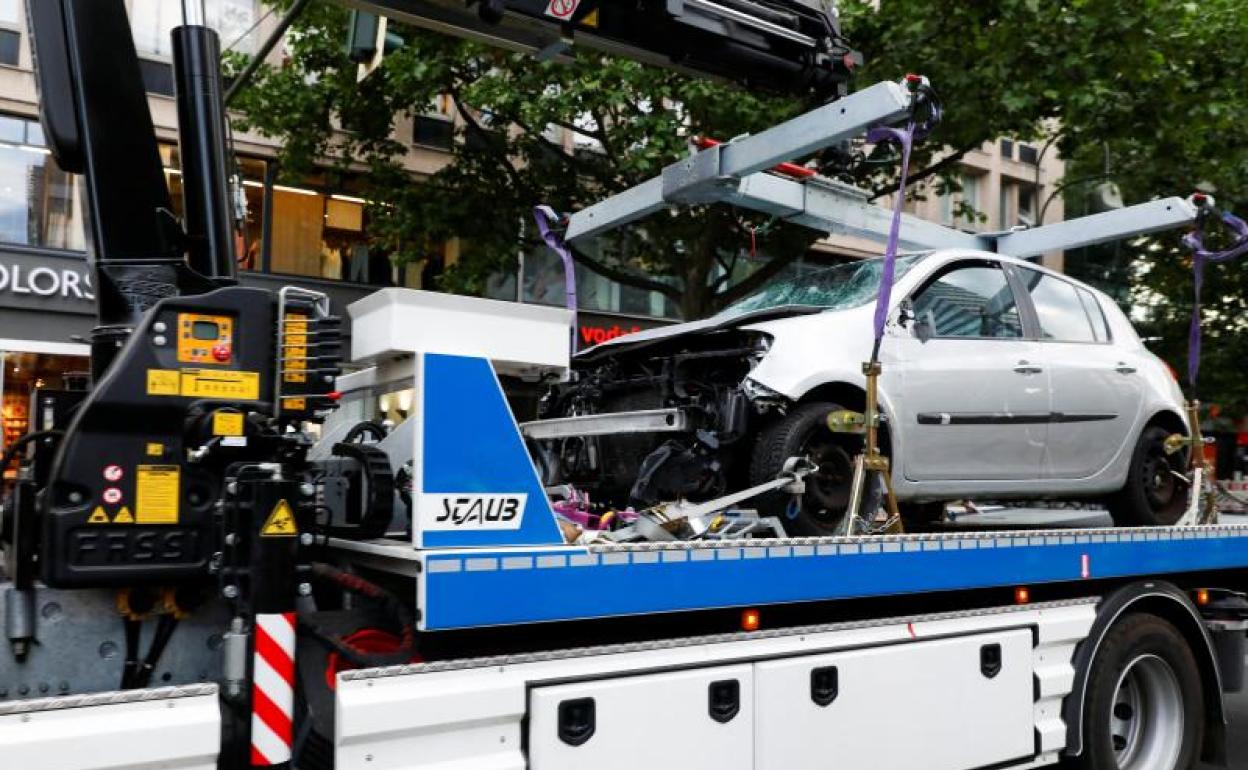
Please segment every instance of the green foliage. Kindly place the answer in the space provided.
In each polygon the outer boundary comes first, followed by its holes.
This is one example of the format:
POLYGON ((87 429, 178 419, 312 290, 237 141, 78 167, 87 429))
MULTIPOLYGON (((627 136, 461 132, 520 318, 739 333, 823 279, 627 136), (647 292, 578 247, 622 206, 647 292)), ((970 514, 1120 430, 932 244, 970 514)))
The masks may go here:
MULTIPOLYGON (((241 97, 242 124, 284 140, 283 165, 292 174, 326 162, 366 170, 376 239, 399 261, 418 259, 430 241, 457 236, 468 240, 467 256, 445 277, 445 289, 480 292, 490 272, 512 267, 532 205, 542 202, 566 211, 641 181, 684 154, 693 133, 726 138, 765 127, 811 106, 578 50, 571 64, 542 63, 527 57, 403 28, 407 44, 360 84, 344 50, 346 14, 330 3, 316 3, 298 24, 290 58, 281 69, 265 69, 241 97), (390 137, 400 117, 422 113, 441 92, 450 94, 463 122, 450 165, 416 185, 399 164, 402 148, 390 137), (576 130, 581 151, 548 141, 547 125, 576 130)), ((867 59, 857 81, 864 85, 916 71, 931 77, 946 105, 945 123, 915 157, 916 176, 951 186, 960 155, 1002 135, 1047 145, 1067 159, 1066 206, 1078 214, 1094 184, 1109 179, 1119 184, 1128 203, 1189 192, 1202 183, 1234 210, 1248 200, 1248 100, 1240 97, 1248 19, 1238 0, 1063 0, 881 0, 878 12, 868 0, 840 0, 844 30, 867 59)), ((592 257, 582 255, 582 266, 632 285, 660 291, 678 303, 687 318, 702 315, 761 283, 803 253, 815 234, 790 226, 771 227, 759 243, 767 261, 743 260, 751 229, 765 222, 739 212, 717 208, 651 218, 641 230, 592 257)), ((1178 365, 1185 355, 1185 316, 1190 309, 1191 269, 1173 234, 1070 255, 1072 273, 1123 283, 1118 295, 1131 304, 1159 353, 1178 365)), ((1248 301, 1248 269, 1235 264, 1211 267, 1206 290, 1207 352, 1203 395, 1228 402, 1248 400, 1248 379, 1239 375, 1248 350, 1242 322, 1248 301)), ((851 175, 884 195, 895 184, 895 159, 885 151, 851 175)))
MULTIPOLYGON (((442 278, 446 289, 479 293, 490 273, 513 267, 522 236, 535 243, 530 210, 539 202, 567 211, 644 181, 687 152, 689 136, 701 133, 723 137, 759 130, 802 110, 796 101, 758 95, 621 59, 581 54, 570 64, 549 62, 401 27, 406 44, 359 84, 355 67, 344 55, 346 12, 327 4, 316 4, 298 24, 289 60, 279 69, 265 69, 239 97, 240 127, 283 139, 282 169, 296 176, 327 160, 344 171, 353 166, 367 170, 365 195, 373 201, 371 237, 399 263, 422 258, 427 244, 455 237, 465 239, 465 256, 442 278), (424 113, 440 94, 448 94, 460 123, 451 164, 416 185, 401 164, 404 148, 391 138, 400 118, 424 113), (575 132, 571 146, 546 128, 551 125, 575 132)), ((583 265, 604 275, 669 296, 689 318, 699 316, 754 288, 805 251, 815 234, 794 226, 769 227, 763 247, 783 257, 760 264, 746 259, 751 229, 764 224, 762 218, 742 212, 697 210, 662 218, 635 236, 607 243, 597 256, 578 255, 583 265)))

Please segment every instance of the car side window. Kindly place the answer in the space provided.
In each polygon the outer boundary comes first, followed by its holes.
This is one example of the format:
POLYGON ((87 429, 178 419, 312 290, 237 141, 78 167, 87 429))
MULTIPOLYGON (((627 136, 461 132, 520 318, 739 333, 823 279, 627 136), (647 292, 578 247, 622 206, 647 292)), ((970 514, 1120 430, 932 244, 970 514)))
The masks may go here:
POLYGON ((1069 342, 1097 342, 1091 321, 1075 286, 1069 282, 1045 273, 1025 268, 1020 270, 1037 315, 1042 339, 1069 342))
POLYGON ((913 301, 915 315, 920 323, 926 323, 932 334, 937 337, 970 338, 1020 338, 1023 334, 1020 316, 1014 294, 1003 270, 995 265, 976 264, 953 268, 927 285, 913 301))
POLYGON ((1078 287, 1078 292, 1090 319, 1092 323, 1095 342, 1109 342, 1111 338, 1106 317, 1100 303, 1092 292, 1082 287, 1078 287))

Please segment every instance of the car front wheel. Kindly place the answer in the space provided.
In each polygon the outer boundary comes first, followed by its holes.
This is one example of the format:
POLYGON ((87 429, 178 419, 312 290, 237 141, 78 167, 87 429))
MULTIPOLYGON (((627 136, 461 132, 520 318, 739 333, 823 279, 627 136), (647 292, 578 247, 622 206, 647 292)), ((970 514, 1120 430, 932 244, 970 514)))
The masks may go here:
POLYGON ((1166 454, 1164 443, 1170 432, 1158 425, 1145 427, 1135 447, 1124 487, 1108 499, 1108 509, 1117 526, 1143 526, 1172 525, 1181 518, 1187 505, 1189 485, 1183 479, 1184 453, 1166 454))
MULTIPOLYGON (((779 517, 788 535, 803 536, 824 536, 840 534, 850 497, 854 456, 861 452, 862 438, 857 436, 832 432, 827 425, 827 415, 844 407, 832 402, 812 402, 795 406, 788 414, 766 427, 758 437, 751 460, 750 483, 756 485, 775 479, 782 472, 785 462, 792 457, 808 457, 819 469, 805 479, 805 492, 796 504, 791 495, 773 491, 759 497, 757 503, 760 513, 779 517)), ((878 491, 869 499, 865 509, 872 510, 878 503, 878 491)), ((878 490, 878 480, 868 479, 868 490, 878 490)))

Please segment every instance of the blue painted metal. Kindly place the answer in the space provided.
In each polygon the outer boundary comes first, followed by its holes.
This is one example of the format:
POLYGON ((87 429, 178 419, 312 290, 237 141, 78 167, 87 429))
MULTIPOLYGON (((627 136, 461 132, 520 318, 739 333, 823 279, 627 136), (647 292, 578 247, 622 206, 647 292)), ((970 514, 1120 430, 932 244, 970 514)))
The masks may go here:
MULTIPOLYGON (((423 465, 418 478, 423 494, 526 494, 525 511, 518 530, 464 528, 456 531, 421 531, 419 543, 424 547, 461 547, 560 544, 564 542, 549 503, 493 369, 487 359, 428 353, 421 355, 423 388, 421 446, 416 453, 423 465)), ((425 518, 418 513, 418 522, 425 518)))
POLYGON ((1128 578, 1206 570, 1248 567, 1248 526, 1219 526, 1138 530, 1084 530, 1066 533, 951 534, 863 539, 815 539, 659 549, 652 547, 509 549, 423 553, 422 628, 432 630, 601 618, 605 617, 1027 585, 1104 578, 1128 578))

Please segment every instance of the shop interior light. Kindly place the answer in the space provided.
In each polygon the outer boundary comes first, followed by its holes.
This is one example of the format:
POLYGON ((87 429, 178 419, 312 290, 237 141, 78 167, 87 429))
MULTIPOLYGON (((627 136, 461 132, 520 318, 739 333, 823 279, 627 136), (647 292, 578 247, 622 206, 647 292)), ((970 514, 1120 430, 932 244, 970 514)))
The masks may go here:
POLYGON ((264 188, 264 183, 252 180, 243 180, 243 186, 247 187, 260 188, 264 188))
POLYGON ((273 184, 274 191, 278 191, 311 196, 316 196, 320 194, 316 191, 284 185, 273 184))
POLYGON ((334 194, 329 197, 334 200, 345 202, 360 204, 362 205, 367 203, 366 199, 360 197, 338 194, 334 194))

